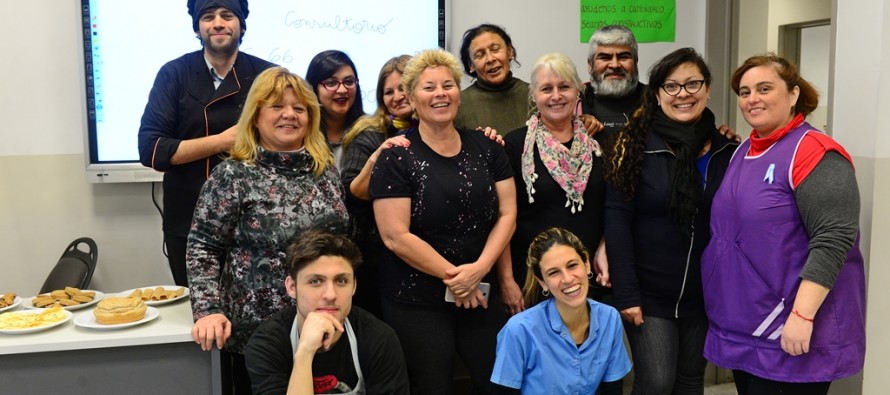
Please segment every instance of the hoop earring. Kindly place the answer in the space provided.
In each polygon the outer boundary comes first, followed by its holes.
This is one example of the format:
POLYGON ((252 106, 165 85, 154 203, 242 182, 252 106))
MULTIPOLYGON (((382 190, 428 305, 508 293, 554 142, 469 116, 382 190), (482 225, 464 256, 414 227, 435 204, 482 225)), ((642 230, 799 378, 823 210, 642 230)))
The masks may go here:
POLYGON ((592 279, 593 277, 593 272, 588 272, 588 276, 587 274, 588 279, 592 279))
POLYGON ((544 289, 543 288, 541 292, 544 297, 549 297, 550 295, 550 294, 549 290, 544 289))

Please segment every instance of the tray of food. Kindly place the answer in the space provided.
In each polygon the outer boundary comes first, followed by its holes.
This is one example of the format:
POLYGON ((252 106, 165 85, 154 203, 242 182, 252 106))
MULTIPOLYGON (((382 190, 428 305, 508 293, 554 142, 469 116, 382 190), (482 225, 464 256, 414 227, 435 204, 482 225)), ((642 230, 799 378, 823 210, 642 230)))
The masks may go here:
POLYGON ((46 330, 63 324, 71 319, 72 313, 60 307, 38 310, 27 310, 11 312, 0 314, 0 333, 9 334, 26 334, 46 330))
POLYGON ((121 292, 117 296, 124 297, 139 297, 147 306, 157 306, 178 301, 188 297, 189 293, 188 288, 180 286, 168 286, 156 286, 137 288, 121 292))
POLYGON ((32 298, 27 298, 22 302, 22 306, 29 309, 42 309, 56 307, 61 307, 67 310, 76 310, 92 306, 104 298, 105 294, 99 291, 91 290, 82 290, 72 287, 67 287, 62 290, 55 290, 49 293, 38 295, 32 298))
POLYGON ((22 298, 17 296, 15 293, 8 293, 0 295, 0 313, 12 310, 19 306, 22 302, 22 298))
POLYGON ((148 307, 140 298, 134 297, 110 297, 99 302, 91 314, 82 314, 73 321, 76 326, 90 329, 103 330, 113 330, 127 328, 145 323, 154 320, 160 315, 159 310, 153 307, 148 307))

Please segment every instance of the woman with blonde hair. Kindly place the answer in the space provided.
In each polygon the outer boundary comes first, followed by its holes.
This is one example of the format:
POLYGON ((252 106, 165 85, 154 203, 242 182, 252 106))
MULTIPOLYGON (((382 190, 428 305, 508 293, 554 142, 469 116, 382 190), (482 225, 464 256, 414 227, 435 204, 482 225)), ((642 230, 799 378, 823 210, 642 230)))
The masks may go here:
POLYGON ((502 255, 500 278, 504 298, 512 301, 505 304, 510 314, 515 314, 530 306, 522 304, 519 288, 527 281, 534 281, 525 274, 527 247, 535 236, 549 227, 564 228, 576 234, 587 247, 598 251, 592 262, 597 277, 595 283, 601 286, 610 286, 603 237, 603 205, 606 187, 603 178, 602 150, 596 140, 588 136, 586 129, 574 112, 583 85, 572 61, 561 53, 552 53, 540 57, 533 66, 530 96, 538 109, 527 122, 527 126, 514 131, 505 137, 505 149, 517 180, 517 226, 509 247, 502 255))
POLYGON ((357 270, 356 274, 364 285, 359 287, 353 300, 358 305, 381 318, 378 276, 381 255, 385 249, 379 235, 373 213, 368 189, 373 168, 381 152, 394 146, 410 146, 409 142, 402 134, 416 122, 412 118, 413 110, 401 85, 401 77, 410 55, 402 55, 390 59, 381 67, 376 91, 377 109, 373 114, 359 118, 343 139, 343 157, 341 165, 341 179, 346 191, 346 203, 350 216, 350 237, 362 250, 363 264, 357 270))
POLYGON ((402 77, 402 83, 419 121, 418 127, 406 134, 411 148, 394 147, 382 152, 372 174, 370 187, 375 217, 383 242, 389 250, 381 268, 381 288, 384 319, 396 332, 404 348, 413 394, 448 394, 453 380, 452 370, 454 354, 458 353, 467 366, 477 393, 492 393, 490 377, 495 355, 496 335, 505 320, 503 309, 485 307, 500 304, 495 278, 491 270, 515 228, 515 189, 509 164, 502 147, 481 133, 456 128, 454 122, 460 102, 460 68, 454 56, 442 50, 426 50, 409 60, 402 77))
POLYGON ((340 233, 345 232, 347 217, 342 188, 331 153, 319 128, 320 117, 319 104, 311 89, 302 78, 281 67, 273 67, 261 73, 253 83, 237 126, 236 140, 228 158, 214 169, 201 191, 188 240, 187 261, 193 315, 195 320, 191 337, 207 351, 215 344, 230 358, 236 383, 249 383, 242 351, 255 328, 281 309, 294 306, 280 280, 286 275, 286 249, 293 238, 309 228, 321 228, 340 233))

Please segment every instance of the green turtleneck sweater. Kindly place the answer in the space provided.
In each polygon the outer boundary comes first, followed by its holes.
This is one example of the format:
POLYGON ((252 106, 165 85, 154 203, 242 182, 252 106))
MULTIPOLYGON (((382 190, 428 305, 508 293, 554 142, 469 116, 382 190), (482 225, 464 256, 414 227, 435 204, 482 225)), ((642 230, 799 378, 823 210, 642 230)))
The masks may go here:
POLYGON ((456 126, 470 129, 489 126, 497 130, 499 134, 505 135, 509 132, 524 126, 535 108, 529 99, 529 87, 527 83, 515 77, 511 74, 505 82, 499 85, 490 85, 478 79, 471 85, 461 92, 461 105, 455 122, 456 126))

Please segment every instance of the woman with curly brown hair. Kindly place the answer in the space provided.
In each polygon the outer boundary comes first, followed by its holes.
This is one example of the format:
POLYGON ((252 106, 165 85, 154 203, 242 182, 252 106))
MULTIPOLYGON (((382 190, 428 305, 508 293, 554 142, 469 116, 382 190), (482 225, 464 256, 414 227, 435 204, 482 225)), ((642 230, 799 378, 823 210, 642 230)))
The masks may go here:
POLYGON ((693 48, 682 48, 664 57, 650 69, 649 83, 640 108, 635 111, 627 126, 605 143, 605 177, 607 184, 605 211, 605 235, 614 294, 613 302, 624 320, 635 366, 633 394, 702 394, 705 362, 702 352, 707 326, 703 303, 700 269, 701 254, 709 239, 708 227, 711 201, 720 183, 728 162, 738 144, 720 135, 712 112, 706 108, 710 93, 710 71, 702 58, 693 48))

